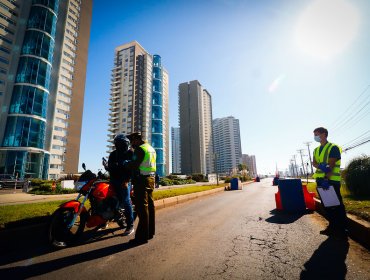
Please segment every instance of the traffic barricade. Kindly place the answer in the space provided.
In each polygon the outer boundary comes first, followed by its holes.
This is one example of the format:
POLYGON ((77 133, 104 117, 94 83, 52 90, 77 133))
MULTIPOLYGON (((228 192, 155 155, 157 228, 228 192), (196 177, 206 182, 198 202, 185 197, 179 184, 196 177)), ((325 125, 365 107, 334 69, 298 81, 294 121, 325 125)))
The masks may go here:
POLYGON ((315 210, 314 193, 308 191, 306 185, 302 185, 301 179, 280 179, 278 186, 278 191, 275 195, 276 209, 279 210, 285 210, 291 212, 302 212, 307 209, 311 210, 315 210))

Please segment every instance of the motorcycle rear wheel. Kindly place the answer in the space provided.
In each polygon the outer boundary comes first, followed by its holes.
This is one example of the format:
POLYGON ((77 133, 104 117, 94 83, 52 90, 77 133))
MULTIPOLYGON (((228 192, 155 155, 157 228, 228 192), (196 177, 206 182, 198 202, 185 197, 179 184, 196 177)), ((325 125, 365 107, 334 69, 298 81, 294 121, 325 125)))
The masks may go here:
POLYGON ((75 213, 72 208, 60 208, 55 211, 52 216, 48 228, 48 236, 50 245, 56 248, 63 248, 71 244, 77 240, 83 232, 84 230, 87 219, 87 214, 85 213, 78 215, 74 223, 70 229, 68 226, 71 222, 73 218, 75 213))

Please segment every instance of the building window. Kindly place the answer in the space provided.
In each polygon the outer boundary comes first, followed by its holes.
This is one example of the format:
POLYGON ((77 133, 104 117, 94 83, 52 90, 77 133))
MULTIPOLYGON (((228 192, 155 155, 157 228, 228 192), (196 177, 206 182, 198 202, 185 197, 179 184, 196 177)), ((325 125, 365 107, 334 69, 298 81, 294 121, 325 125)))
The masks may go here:
POLYGON ((54 42, 51 38, 44 33, 38 31, 30 30, 26 32, 22 48, 22 54, 28 54, 42 57, 51 62, 53 58, 54 42))
POLYGON ((8 65, 9 64, 9 60, 6 59, 2 57, 0 57, 0 62, 1 62, 8 65))
POLYGON ((44 91, 34 87, 26 86, 22 86, 16 85, 14 88, 10 105, 9 110, 10 113, 15 113, 35 115, 46 118, 46 113, 48 94, 44 91))
POLYGON ((9 116, 7 122, 5 130, 4 137, 3 146, 8 147, 33 147, 37 148, 44 149, 45 129, 45 122, 40 120, 27 117, 17 117, 9 116))
POLYGON ((18 65, 18 69, 15 81, 17 83, 28 83, 38 85, 48 89, 49 88, 51 72, 51 66, 47 63, 39 59, 32 57, 21 57, 18 65))
MULTIPOLYGON (((56 27, 57 18, 56 17, 51 11, 40 6, 32 6, 27 24, 28 29, 29 28, 33 28, 38 29, 45 31, 51 35, 53 37, 55 37, 56 27)), ((56 1, 46 1, 48 2, 58 2, 56 1)), ((54 4, 55 7, 55 3, 54 4)))

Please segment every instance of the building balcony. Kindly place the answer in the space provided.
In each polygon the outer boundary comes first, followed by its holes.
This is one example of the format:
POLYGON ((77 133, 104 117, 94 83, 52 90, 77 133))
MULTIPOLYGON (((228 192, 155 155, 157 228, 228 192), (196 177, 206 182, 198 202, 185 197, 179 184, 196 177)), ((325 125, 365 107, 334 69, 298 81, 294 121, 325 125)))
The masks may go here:
POLYGON ((117 116, 113 116, 108 119, 110 122, 114 122, 120 117, 117 116))
POLYGON ((114 101, 116 101, 120 99, 120 96, 118 95, 112 95, 109 99, 109 100, 114 101))
POLYGON ((119 126, 118 122, 110 122, 110 127, 109 125, 108 131, 112 132, 113 133, 114 133, 119 130, 119 126))

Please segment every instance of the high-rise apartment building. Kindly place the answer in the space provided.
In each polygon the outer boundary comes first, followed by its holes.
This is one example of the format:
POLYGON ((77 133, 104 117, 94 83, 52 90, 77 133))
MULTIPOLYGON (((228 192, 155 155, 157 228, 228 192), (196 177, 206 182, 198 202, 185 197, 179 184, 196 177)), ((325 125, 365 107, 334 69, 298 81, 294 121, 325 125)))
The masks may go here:
POLYGON ((246 165, 250 176, 253 177, 257 176, 258 175, 256 165, 256 160, 255 155, 242 154, 242 163, 246 165))
POLYGON ((164 176, 169 173, 169 112, 168 108, 169 88, 169 78, 168 73, 162 66, 160 55, 150 55, 138 42, 134 41, 120 46, 115 49, 114 64, 112 72, 109 122, 108 135, 108 153, 112 151, 114 147, 113 142, 114 136, 120 133, 129 134, 133 132, 140 132, 143 136, 153 147, 156 151, 157 155, 157 172, 160 176, 164 176))
POLYGON ((213 129, 214 145, 216 166, 218 173, 223 173, 227 174, 231 172, 236 169, 241 162, 242 155, 241 146, 240 133, 239 120, 231 116, 223 118, 217 118, 213 120, 213 129))
POLYGON ((212 101, 210 93, 202 87, 198 80, 182 83, 179 86, 179 122, 180 130, 181 152, 181 170, 183 174, 192 174, 196 173, 209 174, 214 172, 214 157, 213 146, 212 123, 212 101))
POLYGON ((57 178, 62 174, 69 173, 76 173, 78 169, 80 143, 88 48, 92 10, 92 0, 34 0, 30 1, 18 0, 1 0, 0 5, 0 140, 0 173, 16 174, 20 177, 57 178))
POLYGON ((180 128, 178 127, 172 127, 171 130, 171 137, 172 157, 172 173, 175 173, 180 174, 181 172, 181 149, 180 132, 180 128))

